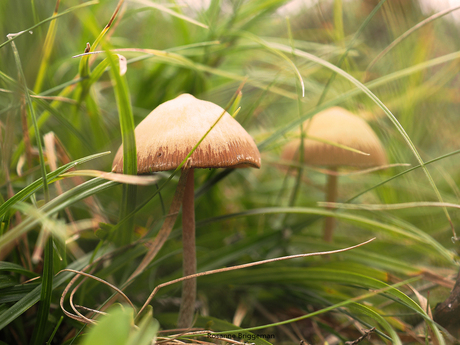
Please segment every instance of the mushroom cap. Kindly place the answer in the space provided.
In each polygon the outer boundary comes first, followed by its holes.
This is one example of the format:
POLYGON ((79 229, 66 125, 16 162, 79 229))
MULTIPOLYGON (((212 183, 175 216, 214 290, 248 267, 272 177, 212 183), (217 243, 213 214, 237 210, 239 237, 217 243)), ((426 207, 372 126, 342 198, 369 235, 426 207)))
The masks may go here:
MULTIPOLYGON (((183 94, 160 105, 151 112, 135 129, 138 165, 138 173, 140 174, 158 171, 175 170, 224 111, 221 107, 211 102, 200 100, 189 94, 183 94)), ((226 112, 217 124, 200 144, 192 155, 191 168, 223 168, 230 167, 234 168, 251 167, 260 168, 261 162, 260 154, 253 139, 234 118, 226 112)), ((123 173, 123 150, 121 145, 114 159, 112 168, 112 172, 123 173)))
MULTIPOLYGON (((370 155, 364 155, 319 141, 310 139, 304 140, 304 162, 311 165, 335 167, 342 166, 352 166, 369 167, 383 165, 387 162, 383 146, 376 135, 368 124, 362 119, 342 108, 338 107, 332 107, 316 114, 312 119, 308 131, 307 135, 353 148, 369 154, 370 155)), ((299 156, 300 138, 286 145, 282 153, 282 159, 288 161, 298 160, 299 156)), ((304 128, 307 129, 310 119, 304 123, 304 128)))

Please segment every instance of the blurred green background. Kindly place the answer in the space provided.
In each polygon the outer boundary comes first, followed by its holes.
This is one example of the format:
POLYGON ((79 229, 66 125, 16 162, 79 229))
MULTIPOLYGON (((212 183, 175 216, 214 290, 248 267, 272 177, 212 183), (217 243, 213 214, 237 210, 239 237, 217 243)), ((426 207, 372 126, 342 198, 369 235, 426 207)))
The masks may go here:
MULTIPOLYGON (((460 189, 457 151, 459 147, 459 26, 454 17, 414 0, 319 1, 291 4, 284 0, 212 0, 208 3, 169 1, 78 1, 0 1, 0 171, 0 340, 5 344, 82 343, 90 327, 64 316, 58 302, 73 273, 55 274, 66 267, 80 270, 97 257, 102 257, 91 273, 121 288, 147 251, 142 241, 156 236, 168 211, 179 177, 161 173, 157 184, 134 188, 88 176, 55 178, 63 172, 48 176, 49 192, 36 179, 70 162, 103 152, 112 152, 79 164, 77 169, 110 171, 114 154, 122 142, 122 132, 128 133, 158 105, 186 92, 225 108, 243 81, 241 109, 235 118, 253 137, 262 155, 262 169, 200 170, 195 171, 198 272, 289 255, 342 249, 376 237, 374 242, 343 253, 284 261, 199 278, 195 326, 218 331, 261 326, 305 315, 303 320, 253 332, 277 335, 271 343, 341 343, 359 338, 363 329, 377 328, 371 343, 453 343, 453 338, 439 325, 432 323, 426 309, 446 299, 455 282, 458 254, 453 229, 458 227, 460 189), (299 135, 299 125, 318 112, 336 104, 367 120, 382 142, 391 167, 360 174, 353 167, 340 169, 338 201, 352 206, 334 211, 337 221, 333 243, 322 241, 324 214, 332 214, 324 208, 326 173, 303 162, 281 162, 282 147, 299 135), (103 52, 114 49, 127 59, 127 72, 120 77, 103 52), (123 230, 134 234, 130 242, 114 245, 113 233, 123 230), (84 52, 87 43, 100 54, 72 58, 84 52), (131 221, 118 224, 133 208, 137 211, 131 221), (420 158, 423 162, 436 161, 404 174, 397 175, 420 164, 420 158), (44 136, 52 131, 51 144, 45 145, 44 136), (26 31, 12 40, 5 36, 26 31), (385 287, 409 280, 393 289, 385 287), (51 230, 52 240, 44 238, 51 230)), ((156 285, 182 276, 182 253, 180 215, 172 233, 155 259, 124 292, 139 309, 156 285)), ((163 330, 174 331, 179 306, 180 283, 162 288, 152 301, 153 315, 163 330)), ((97 281, 87 280, 75 291, 75 303, 98 310, 114 291, 97 281)), ((144 323, 142 329, 156 330, 156 325, 144 323)), ((134 322, 119 315, 116 322, 134 322)), ((105 330, 108 343, 115 337, 105 330)), ((63 304, 70 310, 67 294, 63 304)), ((132 332, 126 339, 134 343, 132 332)))

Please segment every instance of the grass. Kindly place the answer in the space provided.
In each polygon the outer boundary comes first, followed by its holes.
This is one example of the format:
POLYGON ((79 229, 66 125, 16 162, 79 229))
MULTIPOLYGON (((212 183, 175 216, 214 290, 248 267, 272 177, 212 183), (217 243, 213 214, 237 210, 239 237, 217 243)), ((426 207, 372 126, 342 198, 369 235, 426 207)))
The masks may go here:
POLYGON ((374 344, 451 344, 458 335, 432 320, 436 304, 446 299, 455 281, 458 257, 456 235, 459 201, 457 92, 460 50, 455 34, 459 28, 447 17, 448 11, 424 14, 415 1, 323 1, 283 14, 286 0, 210 1, 208 7, 185 6, 175 2, 105 0, 80 2, 75 0, 45 4, 33 1, 0 3, 0 116, 0 344, 146 344, 175 337, 181 342, 214 341, 224 334, 261 345, 289 343, 342 343, 360 338, 363 330, 375 329, 370 336, 374 344), (169 284, 182 277, 180 221, 166 222, 178 181, 178 174, 161 173, 152 178, 119 177, 108 174, 115 151, 124 143, 124 170, 136 174, 134 128, 152 109, 184 92, 226 107, 254 138, 262 154, 262 169, 196 170, 197 272, 218 271, 198 277, 198 297, 195 325, 211 335, 181 334, 176 328, 181 284, 169 284), (278 165, 283 146, 298 134, 299 125, 320 111, 335 105, 342 106, 366 119, 382 141, 390 164, 400 164, 377 171, 341 176, 337 211, 324 208, 324 172, 301 162, 292 165, 293 175, 278 165), (322 241, 322 226, 325 215, 337 218, 336 236, 331 244, 322 241), (234 269, 229 268, 304 253, 317 254, 234 269), (123 291, 132 303, 128 308, 108 284, 123 291), (169 239, 165 241, 155 237, 165 222, 169 239), (374 241, 346 251, 339 251, 375 237, 374 241), (161 286, 146 308, 142 307, 152 292, 161 286), (157 252, 148 249, 154 243, 161 245, 157 252), (83 271, 91 276, 80 276, 74 271, 83 271))

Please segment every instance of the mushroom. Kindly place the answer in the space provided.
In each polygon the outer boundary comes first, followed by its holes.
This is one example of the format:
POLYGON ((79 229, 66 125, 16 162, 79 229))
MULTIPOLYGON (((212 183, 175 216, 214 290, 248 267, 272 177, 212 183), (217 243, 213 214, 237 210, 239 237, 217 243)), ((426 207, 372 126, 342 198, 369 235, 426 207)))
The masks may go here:
MULTIPOLYGON (((182 94, 176 98, 160 105, 155 109, 136 127, 135 131, 139 174, 176 169, 211 127, 212 129, 191 155, 191 162, 185 188, 182 207, 183 243, 183 271, 185 277, 196 273, 195 234, 194 192, 194 168, 242 168, 249 167, 260 168, 261 162, 260 154, 253 139, 235 119, 219 106, 211 102, 200 100, 189 94, 182 94)), ((183 328, 190 327, 192 323, 196 296, 196 278, 183 281, 182 300, 179 314, 178 327, 183 328)), ((114 159, 112 171, 121 174, 123 167, 123 151, 121 146, 114 159)))
MULTIPOLYGON (((333 172, 328 175, 326 190, 326 202, 335 202, 337 194, 337 169, 341 166, 369 167, 387 164, 383 147, 377 136, 366 122, 345 109, 338 107, 332 107, 316 114, 311 120, 307 120, 304 124, 306 136, 318 140, 304 139, 304 163, 311 165, 328 167, 333 172), (350 150, 326 143, 331 142, 367 153, 367 156, 350 150)), ((282 153, 282 159, 286 161, 299 161, 299 155, 300 139, 287 144, 282 153)), ((324 241, 332 242, 335 218, 326 217, 324 228, 324 241)))

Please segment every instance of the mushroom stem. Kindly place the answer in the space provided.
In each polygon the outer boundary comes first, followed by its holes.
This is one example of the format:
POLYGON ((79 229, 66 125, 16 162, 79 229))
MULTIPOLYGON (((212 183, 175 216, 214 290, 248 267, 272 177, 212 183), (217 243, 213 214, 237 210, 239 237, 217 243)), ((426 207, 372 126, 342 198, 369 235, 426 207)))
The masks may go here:
MULTIPOLYGON (((191 168, 188 175, 184 193, 182 208, 183 243, 183 275, 186 276, 191 275, 196 273, 195 231, 195 221, 194 198, 194 169, 191 168)), ((182 286, 182 299, 179 312, 178 325, 179 328, 187 328, 191 327, 193 319, 196 295, 196 278, 183 281, 182 286)))
MULTIPOLYGON (((335 202, 337 195, 337 174, 329 174, 327 179, 326 194, 326 202, 335 202)), ((332 242, 333 237, 333 233, 335 225, 335 217, 326 217, 324 227, 324 241, 328 242, 332 242)), ((330 168, 335 173, 337 170, 337 168, 330 168)), ((333 209, 329 207, 326 209, 330 210, 333 209)))

